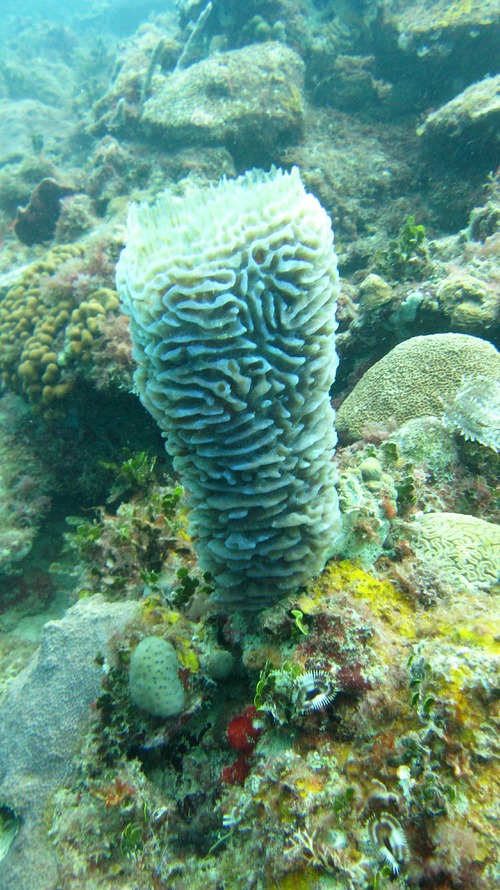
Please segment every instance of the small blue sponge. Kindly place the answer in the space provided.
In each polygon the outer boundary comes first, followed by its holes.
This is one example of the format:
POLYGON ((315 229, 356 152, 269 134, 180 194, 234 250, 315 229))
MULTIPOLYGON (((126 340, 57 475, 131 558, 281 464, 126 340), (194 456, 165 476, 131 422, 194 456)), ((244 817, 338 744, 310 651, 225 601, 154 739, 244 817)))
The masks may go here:
POLYGON ((154 206, 138 205, 130 209, 128 239, 117 266, 117 287, 130 322, 135 357, 139 364, 135 377, 141 399, 165 433, 166 446, 184 483, 191 509, 190 528, 202 568, 212 573, 219 602, 233 609, 259 609, 306 583, 331 554, 340 526, 333 457, 336 437, 329 393, 337 366, 334 332, 338 278, 330 219, 315 197, 305 192, 297 167, 289 173, 274 169, 268 174, 256 170, 208 189, 192 191, 182 198, 161 197, 154 206))

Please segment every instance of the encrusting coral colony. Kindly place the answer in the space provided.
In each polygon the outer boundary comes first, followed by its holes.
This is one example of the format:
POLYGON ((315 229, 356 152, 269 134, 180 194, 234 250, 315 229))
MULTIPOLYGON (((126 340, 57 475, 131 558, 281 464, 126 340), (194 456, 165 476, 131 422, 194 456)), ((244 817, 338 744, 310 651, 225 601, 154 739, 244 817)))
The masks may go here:
POLYGON ((115 0, 61 23, 7 19, 0 70, 0 228, 0 456, 0 889, 77 890, 493 890, 500 885, 500 194, 496 57, 500 12, 489 0, 450 5, 442 0, 337 4, 315 0, 178 0, 170 11, 152 1, 149 20, 135 20, 126 0, 115 0))

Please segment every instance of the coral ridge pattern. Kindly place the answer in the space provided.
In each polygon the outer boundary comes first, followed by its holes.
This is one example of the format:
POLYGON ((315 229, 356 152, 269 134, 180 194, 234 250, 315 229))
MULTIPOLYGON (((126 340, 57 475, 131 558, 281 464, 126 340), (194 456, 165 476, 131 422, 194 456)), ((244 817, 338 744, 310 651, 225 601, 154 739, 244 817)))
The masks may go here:
POLYGON ((413 544, 418 556, 428 564, 438 566, 441 577, 461 586, 486 587, 497 583, 500 577, 500 527, 483 519, 465 514, 438 512, 424 514, 415 520, 413 532, 413 544))
POLYGON ((140 363, 135 378, 142 401, 164 431, 167 449, 188 490, 191 512, 190 527, 203 569, 212 572, 219 601, 234 608, 258 609, 302 584, 323 567, 339 531, 340 517, 335 487, 336 469, 332 461, 336 437, 329 395, 337 364, 334 333, 338 276, 330 219, 315 197, 305 192, 297 167, 288 173, 273 168, 269 174, 254 170, 233 181, 224 180, 215 188, 194 192, 181 199, 163 196, 154 206, 135 205, 129 214, 128 241, 117 265, 117 285, 124 311, 130 316, 135 358, 140 363))
POLYGON ((500 354, 492 342, 465 334, 446 333, 413 337, 400 343, 380 360, 370 367, 341 405, 337 417, 337 429, 339 434, 351 439, 362 438, 367 426, 374 423, 388 427, 395 421, 398 426, 414 418, 429 415, 441 417, 449 403, 469 384, 478 378, 485 377, 500 383, 500 354))

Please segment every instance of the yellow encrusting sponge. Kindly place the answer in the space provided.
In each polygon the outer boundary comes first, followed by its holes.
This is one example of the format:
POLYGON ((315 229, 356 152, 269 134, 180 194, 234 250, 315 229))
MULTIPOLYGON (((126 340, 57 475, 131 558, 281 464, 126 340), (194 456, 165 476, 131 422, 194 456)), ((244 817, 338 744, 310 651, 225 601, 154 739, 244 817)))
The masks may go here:
POLYGON ((330 219, 315 197, 306 192, 296 167, 289 173, 274 169, 267 173, 255 170, 206 190, 196 190, 181 198, 162 196, 153 207, 142 204, 130 209, 127 242, 117 266, 117 287, 124 311, 130 316, 134 355, 139 364, 135 377, 141 399, 165 433, 166 446, 184 482, 191 509, 190 526, 202 568, 212 573, 219 602, 235 609, 259 609, 306 583, 331 555, 340 526, 333 457, 336 437, 329 393, 337 369, 335 309, 339 286, 330 219))

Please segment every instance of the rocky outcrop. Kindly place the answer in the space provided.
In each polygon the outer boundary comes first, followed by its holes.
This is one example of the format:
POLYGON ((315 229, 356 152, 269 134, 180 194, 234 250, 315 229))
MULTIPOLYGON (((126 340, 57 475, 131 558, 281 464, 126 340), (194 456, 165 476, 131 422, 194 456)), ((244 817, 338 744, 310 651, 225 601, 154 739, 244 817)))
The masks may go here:
POLYGON ((45 823, 52 795, 70 775, 90 722, 90 705, 99 693, 102 668, 96 663, 96 655, 106 653, 107 639, 131 619, 137 607, 132 603, 108 603, 97 596, 74 605, 62 620, 48 622, 44 629, 39 649, 25 669, 12 682, 0 707, 0 803, 13 809, 21 821, 20 831, 8 854, 0 863, 0 884, 2 888, 29 887, 33 890, 49 890, 58 885, 58 865, 45 823))
POLYGON ((300 58, 292 49, 281 43, 271 42, 261 45, 253 45, 229 52, 218 53, 183 70, 179 70, 167 77, 156 75, 153 79, 150 98, 145 102, 142 120, 144 127, 161 138, 162 142, 172 145, 224 145, 232 152, 255 153, 298 138, 301 131, 303 114, 301 91, 303 85, 304 65, 300 58))

